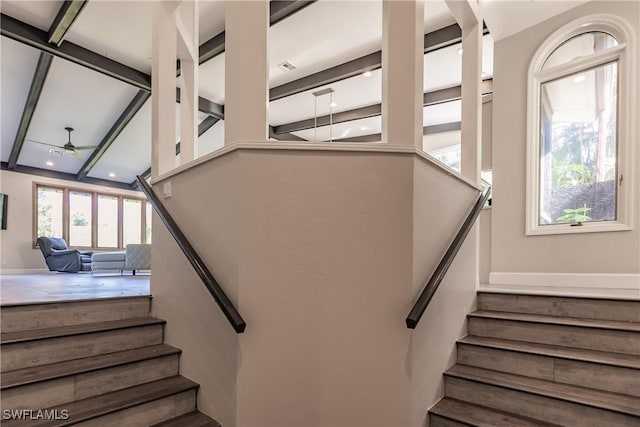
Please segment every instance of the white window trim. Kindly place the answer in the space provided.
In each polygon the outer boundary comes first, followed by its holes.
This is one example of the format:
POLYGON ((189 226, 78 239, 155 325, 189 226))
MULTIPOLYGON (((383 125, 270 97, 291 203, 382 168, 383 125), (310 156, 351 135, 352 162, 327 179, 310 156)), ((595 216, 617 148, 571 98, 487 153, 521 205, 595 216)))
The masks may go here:
POLYGON ((633 77, 638 75, 638 65, 635 51, 637 46, 633 30, 626 21, 617 16, 605 14, 597 14, 583 17, 573 21, 560 28, 545 40, 533 56, 528 72, 527 132, 526 213, 526 235, 566 234, 592 232, 626 231, 634 229, 634 189, 637 180, 635 175, 637 142, 635 137, 638 133, 635 121, 638 97, 637 83, 633 77), (567 224, 539 225, 539 174, 540 160, 539 156, 540 136, 540 84, 563 75, 567 75, 610 62, 618 60, 618 115, 617 132, 618 150, 617 159, 618 175, 616 180, 617 192, 616 221, 586 222, 579 226, 567 224), (544 63, 551 53, 564 42, 577 35, 593 31, 600 31, 610 34, 617 39, 619 45, 604 51, 541 71, 544 63), (620 184, 620 176, 624 178, 620 184))

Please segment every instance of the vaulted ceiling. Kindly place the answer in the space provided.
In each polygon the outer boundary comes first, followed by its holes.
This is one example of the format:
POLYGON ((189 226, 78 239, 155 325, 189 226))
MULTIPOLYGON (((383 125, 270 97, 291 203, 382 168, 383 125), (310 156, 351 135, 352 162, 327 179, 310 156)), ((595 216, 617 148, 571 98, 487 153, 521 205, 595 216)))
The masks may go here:
MULTIPOLYGON (((34 1, 2 0, 1 51, 2 123, 0 153, 3 168, 125 188, 134 186, 136 175, 149 171, 151 153, 151 1, 34 1), (77 157, 53 146, 63 146, 69 137, 64 127, 72 127, 71 141, 77 146, 93 147, 78 152, 77 157)), ((321 1, 272 1, 269 39, 271 99, 269 113, 272 138, 285 140, 379 140, 381 89, 382 2, 378 0, 358 1, 321 1), (334 88, 331 133, 328 126, 329 103, 323 98, 316 99, 311 93, 327 87, 334 88), (289 71, 279 66, 286 61, 296 68, 289 71)), ((461 61, 459 52, 460 30, 443 0, 425 2, 424 110, 425 144, 436 133, 449 132, 452 144, 459 137, 461 61)), ((200 1, 200 46, 199 92, 200 98, 199 157, 222 146, 224 135, 224 1, 200 1)), ((483 65, 484 78, 491 79, 493 41, 487 30, 484 40, 483 65)), ((435 140, 441 146, 443 138, 440 134, 435 140)))

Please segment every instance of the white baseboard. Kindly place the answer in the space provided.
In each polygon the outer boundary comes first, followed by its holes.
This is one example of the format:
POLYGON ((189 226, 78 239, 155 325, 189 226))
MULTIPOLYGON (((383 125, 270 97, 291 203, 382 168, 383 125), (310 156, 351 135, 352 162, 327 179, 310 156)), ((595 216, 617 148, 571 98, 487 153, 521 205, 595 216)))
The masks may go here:
POLYGON ((575 296, 609 297, 616 298, 640 298, 640 274, 596 274, 574 273, 529 273, 491 272, 489 278, 489 284, 481 285, 480 290, 484 291, 529 293, 575 296))
POLYGON ((0 275, 25 274, 35 274, 50 273, 54 273, 56 272, 51 272, 47 269, 0 269, 0 275))

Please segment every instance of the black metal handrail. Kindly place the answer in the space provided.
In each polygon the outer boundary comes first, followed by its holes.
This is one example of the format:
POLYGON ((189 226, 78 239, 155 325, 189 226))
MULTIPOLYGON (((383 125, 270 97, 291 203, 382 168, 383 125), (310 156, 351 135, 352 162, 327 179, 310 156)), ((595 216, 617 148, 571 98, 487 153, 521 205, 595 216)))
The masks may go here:
POLYGON ((438 288, 475 222, 491 193, 491 188, 489 185, 478 197, 474 205, 433 273, 426 284, 423 290, 406 319, 407 328, 415 329, 433 296, 438 288))
POLYGON ((237 333, 243 333, 247 325, 236 308, 230 300, 203 261, 169 213, 163 203, 153 191, 151 187, 142 176, 138 175, 137 180, 141 189, 154 209, 173 237, 209 292, 213 297, 227 319, 237 333))

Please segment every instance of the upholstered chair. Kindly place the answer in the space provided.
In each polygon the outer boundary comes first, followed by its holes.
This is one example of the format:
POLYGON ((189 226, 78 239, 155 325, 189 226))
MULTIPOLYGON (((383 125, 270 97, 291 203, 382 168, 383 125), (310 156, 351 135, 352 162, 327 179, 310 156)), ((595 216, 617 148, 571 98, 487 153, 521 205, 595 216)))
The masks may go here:
POLYGON ((76 249, 69 249, 65 240, 61 238, 47 237, 39 237, 37 241, 46 263, 50 271, 67 272, 74 273, 80 271, 91 271, 91 255, 94 251, 80 251, 76 249))

